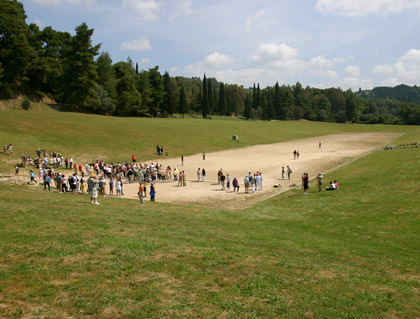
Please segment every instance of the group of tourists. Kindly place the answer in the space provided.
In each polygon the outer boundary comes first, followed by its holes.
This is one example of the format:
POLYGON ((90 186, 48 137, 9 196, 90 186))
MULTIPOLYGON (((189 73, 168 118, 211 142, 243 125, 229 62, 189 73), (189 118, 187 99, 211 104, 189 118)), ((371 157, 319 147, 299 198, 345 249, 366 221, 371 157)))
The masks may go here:
POLYGON ((170 166, 164 167, 158 163, 145 164, 137 163, 134 154, 132 157, 132 163, 106 163, 102 160, 98 160, 94 162, 86 162, 84 165, 75 163, 72 157, 65 157, 61 154, 57 152, 48 152, 39 148, 35 151, 36 155, 33 160, 30 155, 22 154, 22 165, 16 165, 15 170, 15 175, 19 176, 20 166, 34 166, 34 169, 29 169, 30 184, 42 184, 45 190, 50 190, 53 185, 58 193, 71 193, 76 194, 89 192, 92 204, 98 204, 98 196, 115 196, 119 197, 124 195, 123 186, 124 182, 133 183, 136 179, 143 187, 144 197, 146 194, 146 185, 151 184, 150 190, 151 200, 155 199, 156 189, 153 183, 175 181, 181 180, 185 182, 185 175, 176 168, 172 170, 170 166), (72 171, 68 175, 68 170, 72 171), (34 172, 38 169, 38 173, 34 172))
MULTIPOLYGON (((254 173, 249 172, 243 179, 244 187, 244 194, 248 194, 250 190, 253 192, 259 191, 263 189, 262 183, 263 181, 263 176, 261 172, 257 171, 258 172, 254 173)), ((233 192, 239 192, 240 188, 239 181, 236 177, 231 178, 228 172, 225 176, 222 168, 218 171, 217 176, 218 180, 218 184, 221 185, 221 190, 225 190, 230 191, 232 185, 233 188, 233 192)))
MULTIPOLYGON (((74 161, 72 156, 65 156, 59 152, 49 151, 38 148, 33 159, 28 155, 22 154, 22 164, 36 167, 29 172, 31 184, 42 184, 45 190, 50 190, 54 185, 58 193, 69 193, 76 194, 89 192, 92 204, 98 204, 98 196, 113 196, 120 197, 124 195, 124 183, 139 183, 138 195, 141 203, 144 204, 144 198, 150 195, 150 201, 155 201, 157 183, 177 182, 177 186, 186 187, 186 174, 184 170, 159 163, 138 163, 133 153, 131 157, 131 162, 116 163, 99 160, 82 164, 74 161)), ((263 174, 258 171, 254 173, 249 172, 242 180, 245 194, 252 193, 263 190, 263 174)), ((221 169, 217 173, 217 181, 223 191, 240 192, 240 182, 237 177, 232 177, 221 169)), ((302 176, 302 187, 305 195, 309 192, 309 174, 305 172, 302 176)), ((198 182, 206 182, 207 173, 205 168, 198 168, 196 172, 198 182)), ((292 169, 287 165, 281 169, 282 179, 291 179, 292 169)), ((334 190, 338 188, 338 181, 331 182, 325 190, 334 190)), ((323 176, 320 172, 317 177, 319 191, 322 191, 323 176)), ((293 150, 295 160, 299 158, 299 151, 293 150)), ((16 165, 15 174, 19 176, 20 165, 16 165)), ((4 151, 10 151, 9 145, 4 144, 4 151)), ((163 147, 158 145, 157 150, 163 154, 163 147)), ((202 159, 206 160, 206 154, 202 152, 202 159)), ((185 157, 181 155, 182 165, 185 157)), ((12 152, 14 147, 10 144, 12 152)))

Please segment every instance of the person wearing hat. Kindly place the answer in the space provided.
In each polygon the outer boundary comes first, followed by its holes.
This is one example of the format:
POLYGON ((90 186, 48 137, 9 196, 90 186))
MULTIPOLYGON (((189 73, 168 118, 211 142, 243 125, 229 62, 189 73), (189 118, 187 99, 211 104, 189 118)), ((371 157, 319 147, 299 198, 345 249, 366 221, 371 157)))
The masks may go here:
POLYGON ((323 178, 323 176, 321 172, 317 175, 318 187, 319 192, 323 191, 322 190, 323 178))

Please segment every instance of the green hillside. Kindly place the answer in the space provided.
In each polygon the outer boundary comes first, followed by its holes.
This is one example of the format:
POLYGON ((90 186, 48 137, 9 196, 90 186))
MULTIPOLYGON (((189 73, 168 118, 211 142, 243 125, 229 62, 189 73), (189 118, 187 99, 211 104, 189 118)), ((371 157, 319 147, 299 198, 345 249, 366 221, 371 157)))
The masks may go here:
MULTIPOLYGON (((0 184, 0 318, 413 318, 420 317, 419 210, 420 151, 417 147, 387 151, 378 151, 334 172, 334 176, 340 176, 341 186, 339 191, 317 193, 314 186, 305 198, 298 190, 289 191, 246 210, 237 211, 155 203, 140 207, 137 201, 121 199, 103 198, 100 206, 89 205, 87 197, 45 192, 37 186, 0 184)), ((154 119, 120 118, 59 112, 39 106, 38 110, 24 112, 16 110, 0 111, 0 142, 14 144, 15 155, 0 154, 0 172, 10 171, 22 152, 34 152, 37 147, 61 151, 83 161, 100 157, 109 160, 128 160, 133 152, 142 159, 153 159, 156 144, 163 144, 172 156, 345 132, 404 132, 396 143, 420 142, 420 128, 413 126, 357 125, 293 121, 246 121, 233 118, 199 119, 154 119), (230 140, 233 134, 239 135, 239 142, 230 140)))
POLYGON ((403 102, 414 103, 420 106, 420 88, 416 86, 411 87, 407 85, 402 84, 394 87, 375 87, 375 89, 362 91, 357 94, 360 97, 370 98, 377 99, 391 99, 403 102))

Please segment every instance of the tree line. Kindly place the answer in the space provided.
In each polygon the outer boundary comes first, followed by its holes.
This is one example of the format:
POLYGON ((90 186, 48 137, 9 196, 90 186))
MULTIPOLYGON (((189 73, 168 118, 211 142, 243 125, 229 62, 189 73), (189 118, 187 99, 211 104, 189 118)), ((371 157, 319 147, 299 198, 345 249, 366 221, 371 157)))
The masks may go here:
POLYGON ((261 89, 258 83, 249 88, 221 82, 214 78, 199 78, 173 77, 167 72, 162 73, 158 66, 145 70, 139 70, 139 65, 130 59, 114 63, 109 53, 100 51, 100 44, 93 45, 91 39, 94 31, 84 23, 76 27, 74 35, 47 27, 41 29, 35 24, 27 24, 23 4, 15 0, 0 0, 0 98, 9 98, 22 94, 38 100, 46 95, 67 110, 81 112, 121 116, 167 117, 177 113, 183 115, 189 113, 201 114, 204 119, 216 115, 234 115, 249 119, 277 120, 300 119, 335 122, 393 123, 420 124, 420 105, 406 100, 384 97, 383 90, 380 97, 360 91, 356 93, 338 88, 321 89, 303 86, 298 82, 292 86, 275 84, 261 89))

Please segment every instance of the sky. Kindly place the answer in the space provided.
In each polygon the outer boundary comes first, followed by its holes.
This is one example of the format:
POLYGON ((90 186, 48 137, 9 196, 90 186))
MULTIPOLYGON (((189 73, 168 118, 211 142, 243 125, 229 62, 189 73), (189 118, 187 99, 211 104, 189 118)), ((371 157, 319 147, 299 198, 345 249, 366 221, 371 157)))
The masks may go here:
POLYGON ((74 33, 74 29, 84 22, 95 30, 92 39, 94 45, 101 43, 101 52, 109 52, 114 62, 126 61, 129 56, 142 70, 158 66, 161 73, 168 71, 171 76, 201 77, 215 77, 218 81, 250 87, 255 83, 259 83, 261 87, 272 86, 278 81, 280 85, 292 85, 299 81, 302 85, 320 88, 339 87, 345 90, 371 89, 380 86, 395 86, 402 83, 409 85, 420 85, 420 0, 23 0, 28 23, 36 23, 42 28, 50 26, 56 30, 74 33))

